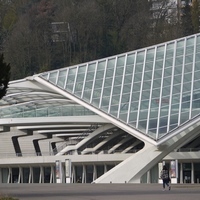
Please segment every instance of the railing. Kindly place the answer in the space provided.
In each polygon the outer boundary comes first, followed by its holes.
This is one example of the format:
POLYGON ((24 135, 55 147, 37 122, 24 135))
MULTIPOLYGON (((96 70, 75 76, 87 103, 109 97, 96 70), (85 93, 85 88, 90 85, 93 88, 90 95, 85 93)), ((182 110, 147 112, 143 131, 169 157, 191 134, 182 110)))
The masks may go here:
POLYGON ((50 153, 53 155, 57 154, 59 152, 65 148, 66 146, 71 145, 76 145, 79 141, 80 143, 80 140, 84 138, 99 127, 99 125, 97 124, 93 124, 89 127, 90 128, 86 130, 78 136, 76 137, 78 138, 74 138, 72 143, 70 143, 70 140, 65 142, 65 143, 61 145, 58 147, 54 148, 52 152, 50 153))
MULTIPOLYGON (((46 152, 40 153, 42 152, 38 152, 34 153, 15 153, 17 154, 13 153, 0 153, 0 159, 5 158, 13 158, 20 157, 18 158, 28 157, 32 157, 49 156, 54 156, 54 155, 50 153, 52 152, 46 152)), ((76 151, 76 155, 80 155, 82 156, 86 155, 103 154, 107 155, 114 154, 122 154, 120 153, 124 150, 115 150, 110 153, 109 154, 109 150, 99 150, 95 151, 84 151, 84 153, 83 155, 83 151, 76 151)), ((125 154, 130 154, 138 152, 141 149, 134 149, 129 151, 126 153, 122 153, 125 154)), ((63 155, 75 155, 75 150, 73 150, 71 151, 66 154, 63 155)))
POLYGON ((200 148, 181 148, 177 150, 176 148, 175 152, 196 152, 200 151, 200 148))
POLYGON ((46 152, 42 153, 40 152, 37 152, 33 153, 0 153, 0 158, 7 158, 22 157, 30 157, 45 156, 50 156, 50 152, 46 152))
MULTIPOLYGON (((30 157, 47 156, 53 156, 55 155, 50 152, 38 152, 34 153, 15 153, 0 153, 0 159, 5 158, 25 157, 30 157)), ((110 154, 122 154, 120 153, 124 150, 114 150, 111 152, 108 151, 110 150, 97 150, 95 151, 76 151, 76 154, 84 156, 85 155, 103 154, 109 155, 110 154)), ((174 152, 200 152, 200 148, 181 148, 179 149, 175 149, 174 152)), ((125 153, 123 154, 130 154, 138 152, 141 149, 133 149, 125 153)), ((73 150, 64 155, 74 155, 74 149, 73 150)))

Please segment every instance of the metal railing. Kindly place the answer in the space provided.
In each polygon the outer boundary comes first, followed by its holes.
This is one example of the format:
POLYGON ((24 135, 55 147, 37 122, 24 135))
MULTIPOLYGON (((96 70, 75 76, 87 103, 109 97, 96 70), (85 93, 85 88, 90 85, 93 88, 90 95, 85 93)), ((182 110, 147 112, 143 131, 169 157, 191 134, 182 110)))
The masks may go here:
POLYGON ((57 154, 59 152, 65 148, 66 146, 71 145, 76 145, 81 140, 87 136, 92 132, 98 128, 100 126, 97 124, 92 124, 90 127, 78 136, 77 137, 73 137, 73 142, 70 142, 70 140, 65 142, 65 143, 53 149, 51 153, 53 155, 57 154))

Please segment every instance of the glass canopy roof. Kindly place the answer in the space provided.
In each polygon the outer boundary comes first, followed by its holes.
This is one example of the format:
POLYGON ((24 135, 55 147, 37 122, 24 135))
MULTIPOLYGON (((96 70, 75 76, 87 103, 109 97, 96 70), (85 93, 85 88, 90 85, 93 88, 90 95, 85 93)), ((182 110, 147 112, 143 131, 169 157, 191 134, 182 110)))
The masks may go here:
POLYGON ((180 125, 196 116, 200 111, 200 35, 198 34, 165 43, 131 52, 126 53, 103 59, 53 71, 47 72, 39 76, 47 80, 51 83, 93 106, 116 119, 121 121, 135 129, 139 129, 140 131, 156 140, 168 133, 180 125))
POLYGON ((77 104, 69 99, 67 99, 58 94, 54 93, 41 91, 27 88, 26 89, 17 87, 10 86, 8 90, 7 95, 3 97, 0 101, 0 118, 19 118, 38 117, 42 117, 65 116, 70 116, 91 115, 96 114, 80 105, 77 104))

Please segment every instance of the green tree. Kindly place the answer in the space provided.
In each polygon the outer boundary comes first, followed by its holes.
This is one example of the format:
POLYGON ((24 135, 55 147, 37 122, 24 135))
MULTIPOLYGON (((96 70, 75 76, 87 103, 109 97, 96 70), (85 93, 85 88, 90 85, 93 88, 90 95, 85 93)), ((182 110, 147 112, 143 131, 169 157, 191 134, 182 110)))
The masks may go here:
POLYGON ((3 54, 1 54, 0 59, 0 69, 1 73, 0 74, 0 99, 6 94, 7 90, 10 77, 10 64, 8 64, 4 62, 4 58, 3 54))

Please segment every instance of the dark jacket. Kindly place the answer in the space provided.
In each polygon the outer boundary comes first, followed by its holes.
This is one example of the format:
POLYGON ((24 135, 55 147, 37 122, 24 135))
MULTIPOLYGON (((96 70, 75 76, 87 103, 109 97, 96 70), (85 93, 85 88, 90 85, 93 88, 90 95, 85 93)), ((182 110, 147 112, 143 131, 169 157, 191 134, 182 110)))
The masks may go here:
POLYGON ((169 180, 169 171, 167 170, 163 170, 162 169, 160 178, 162 179, 169 180))

